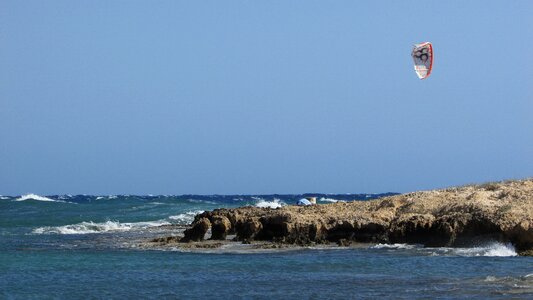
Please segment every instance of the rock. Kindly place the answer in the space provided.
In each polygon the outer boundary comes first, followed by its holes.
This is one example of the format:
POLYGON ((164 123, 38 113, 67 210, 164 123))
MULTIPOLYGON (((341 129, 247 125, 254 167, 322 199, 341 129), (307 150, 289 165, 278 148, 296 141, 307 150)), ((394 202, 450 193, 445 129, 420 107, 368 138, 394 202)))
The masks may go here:
POLYGON ((211 225, 209 219, 205 218, 200 218, 199 220, 192 224, 192 227, 184 231, 184 236, 180 241, 182 242, 201 241, 203 240, 206 233, 209 229, 211 225))
POLYGON ((213 216, 211 220, 212 228, 211 227, 212 233, 211 239, 216 240, 225 240, 228 234, 231 230, 232 226, 230 221, 227 217, 223 216, 213 216))
POLYGON ((350 240, 353 238, 355 231, 356 228, 352 222, 348 220, 338 220, 330 226, 330 227, 327 231, 327 238, 328 240, 333 242, 338 241, 342 239, 346 240, 350 240))
POLYGON ((243 223, 239 223, 237 231, 237 236, 238 240, 246 241, 247 240, 253 240, 258 233, 263 229, 263 225, 262 224, 259 220, 255 219, 251 219, 251 220, 246 221, 243 223))
POLYGON ((343 246, 353 242, 408 243, 422 244, 428 246, 463 246, 478 240, 487 239, 512 243, 519 253, 528 254, 533 253, 533 225, 533 179, 522 180, 467 186, 399 195, 368 201, 341 202, 303 207, 293 206, 286 206, 276 209, 249 207, 230 209, 219 209, 197 215, 192 227, 185 232, 184 240, 201 240, 212 222, 213 239, 225 239, 229 233, 236 233, 236 240, 248 242, 255 240, 275 242, 279 244, 309 245, 314 243, 335 242, 343 246))
POLYGON ((166 237, 157 238, 150 240, 150 242, 164 244, 176 243, 180 241, 180 238, 176 236, 170 236, 166 237))
POLYGON ((339 246, 346 247, 350 246, 352 243, 352 241, 347 239, 341 239, 337 241, 337 245, 339 246))
POLYGON ((525 250, 518 253, 518 255, 523 256, 533 256, 533 249, 528 249, 530 250, 525 250))

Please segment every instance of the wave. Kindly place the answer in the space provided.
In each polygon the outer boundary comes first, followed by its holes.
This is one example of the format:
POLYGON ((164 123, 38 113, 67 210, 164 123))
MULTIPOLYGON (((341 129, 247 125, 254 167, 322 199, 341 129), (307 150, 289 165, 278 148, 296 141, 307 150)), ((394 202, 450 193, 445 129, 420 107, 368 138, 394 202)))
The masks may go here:
POLYGON ((533 281, 532 274, 528 274, 523 276, 498 276, 490 275, 485 277, 480 283, 483 284, 489 283, 492 286, 499 286, 499 293, 507 296, 507 298, 518 298, 522 299, 531 298, 530 296, 533 291, 533 281), (530 297, 521 297, 521 295, 528 296, 530 297), (515 296, 511 297, 509 295, 515 296))
POLYGON ((251 197, 256 199, 257 201, 255 205, 256 207, 265 208, 272 208, 274 209, 279 208, 286 205, 287 204, 283 202, 279 199, 273 199, 272 201, 268 201, 264 199, 255 197, 251 197))
POLYGON ((59 200, 53 199, 46 197, 34 194, 30 193, 32 194, 27 194, 19 197, 13 201, 24 201, 31 200, 48 202, 52 202, 71 203, 63 200, 59 200))
POLYGON ((188 199, 185 201, 192 203, 202 203, 211 204, 215 205, 220 203, 218 203, 213 201, 197 199, 188 199))
POLYGON ((484 246, 475 247, 469 248, 452 248, 452 253, 461 256, 477 256, 498 257, 505 257, 516 256, 518 255, 514 246, 509 243, 505 244, 496 242, 494 242, 484 246))
POLYGON ((188 211, 188 212, 172 216, 170 216, 167 218, 174 221, 178 221, 175 223, 180 224, 188 224, 192 223, 193 220, 196 215, 205 212, 202 210, 199 210, 195 211, 188 211))
POLYGON ((37 234, 63 234, 67 235, 72 234, 81 234, 100 233, 122 231, 127 231, 137 229, 142 229, 164 225, 170 225, 170 222, 163 220, 157 220, 159 221, 144 222, 122 223, 115 221, 108 221, 100 223, 88 222, 83 222, 76 224, 61 226, 52 226, 40 227, 33 230, 32 233, 37 234))
MULTIPOLYGON (((94 199, 97 200, 101 200, 105 199, 107 200, 111 200, 119 198, 119 196, 119 195, 109 195, 107 196, 98 196, 94 199)), ((129 196, 121 195, 120 196, 121 197, 127 197, 129 196)))
POLYGON ((422 245, 416 244, 402 244, 396 243, 394 244, 378 244, 370 247, 370 249, 412 249, 424 247, 422 245))
POLYGON ((344 200, 340 200, 329 198, 321 197, 319 200, 319 201, 324 202, 329 202, 333 203, 340 202, 347 202, 344 200))
POLYGON ((437 248, 429 247, 425 248, 423 245, 413 244, 378 244, 370 247, 370 249, 413 249, 419 253, 424 255, 439 256, 454 256, 477 257, 483 256, 488 257, 509 257, 518 255, 513 245, 509 243, 505 244, 497 242, 492 242, 483 246, 469 247, 459 247, 455 248, 449 247, 443 247, 437 248))

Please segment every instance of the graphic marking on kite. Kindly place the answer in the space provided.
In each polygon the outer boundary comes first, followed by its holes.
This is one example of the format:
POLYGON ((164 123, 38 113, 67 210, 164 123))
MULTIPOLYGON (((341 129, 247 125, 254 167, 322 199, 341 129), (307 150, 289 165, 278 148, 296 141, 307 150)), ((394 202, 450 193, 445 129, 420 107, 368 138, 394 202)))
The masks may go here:
POLYGON ((420 79, 425 79, 431 75, 434 57, 432 44, 429 42, 422 42, 424 43, 415 44, 411 53, 414 63, 414 68, 417 75, 420 79))

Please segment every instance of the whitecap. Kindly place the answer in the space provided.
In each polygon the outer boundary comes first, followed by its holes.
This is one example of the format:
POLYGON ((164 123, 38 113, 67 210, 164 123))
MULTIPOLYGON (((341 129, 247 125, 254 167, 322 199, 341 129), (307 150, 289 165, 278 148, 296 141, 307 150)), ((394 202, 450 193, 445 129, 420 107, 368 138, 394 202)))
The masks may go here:
POLYGON ((333 203, 342 202, 347 202, 343 200, 332 199, 334 198, 329 198, 321 197, 319 200, 319 201, 324 202, 329 202, 333 203))
POLYGON ((215 205, 219 203, 216 202, 207 200, 195 199, 187 199, 186 201, 193 203, 202 203, 211 204, 215 205))
POLYGON ((121 223, 117 221, 108 221, 100 223, 95 223, 91 221, 61 226, 52 226, 40 227, 33 230, 32 233, 37 234, 79 234, 100 233, 118 231, 127 231, 137 229, 144 229, 146 228, 164 225, 170 225, 169 221, 160 220, 156 221, 125 223, 121 223))
POLYGON ((109 200, 116 199, 119 197, 116 195, 110 195, 106 196, 98 196, 94 199, 97 200, 101 200, 105 199, 109 200))
POLYGON ((66 203, 66 201, 53 199, 46 197, 34 194, 25 194, 27 195, 23 195, 16 199, 14 200, 17 201, 22 201, 31 200, 49 202, 59 202, 66 203))
POLYGON ((259 198, 256 199, 258 200, 255 205, 256 207, 265 208, 272 208, 274 209, 279 208, 286 205, 286 204, 279 199, 274 199, 271 201, 269 201, 259 198))
POLYGON ((510 257, 518 255, 513 245, 509 243, 505 244, 497 242, 492 242, 482 246, 470 247, 456 247, 458 248, 450 247, 429 247, 425 248, 423 245, 401 244, 378 244, 369 248, 373 249, 413 249, 422 254, 433 256, 453 256, 476 257, 510 257))
POLYGON ((419 248, 423 246, 416 244, 403 244, 399 243, 391 244, 383 244, 379 243, 381 244, 377 244, 370 247, 370 249, 410 249, 419 248))
POLYGON ((339 201, 339 200, 334 199, 330 198, 325 198, 323 197, 319 199, 319 201, 326 202, 330 202, 335 203, 339 201))
POLYGON ((499 257, 505 257, 516 256, 518 255, 513 245, 509 243, 505 244, 496 242, 493 242, 485 246, 481 246, 468 248, 452 248, 452 253, 461 256, 476 256, 499 257))
POLYGON ((196 215, 205 212, 202 210, 198 210, 196 211, 188 211, 188 212, 172 216, 169 216, 168 219, 175 221, 177 221, 178 224, 190 224, 194 219, 194 218, 196 215))

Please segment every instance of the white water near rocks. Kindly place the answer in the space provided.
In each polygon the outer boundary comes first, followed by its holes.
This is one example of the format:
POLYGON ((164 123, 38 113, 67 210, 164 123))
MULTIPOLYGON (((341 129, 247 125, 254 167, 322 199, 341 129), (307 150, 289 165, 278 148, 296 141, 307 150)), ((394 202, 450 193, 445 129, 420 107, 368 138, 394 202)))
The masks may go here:
POLYGON ((117 221, 107 221, 102 223, 86 222, 62 226, 51 226, 39 227, 33 230, 32 233, 37 234, 78 234, 101 233, 116 231, 124 231, 144 229, 164 225, 169 225, 172 223, 162 220, 157 221, 147 222, 121 223, 117 221))
POLYGON ((178 223, 179 224, 190 224, 194 219, 194 218, 196 215, 205 212, 202 210, 198 210, 194 211, 190 211, 176 215, 169 216, 168 219, 172 220, 178 223))
POLYGON ((272 209, 283 207, 281 206, 287 205, 279 199, 275 199, 271 201, 268 201, 264 199, 258 199, 257 203, 255 205, 256 207, 267 208, 274 208, 272 209))
POLYGON ((415 244, 379 244, 368 247, 371 249, 402 250, 409 250, 416 254, 436 256, 451 256, 474 257, 484 256, 487 257, 510 257, 518 255, 513 245, 508 243, 507 244, 494 241, 481 245, 469 247, 424 247, 423 245, 415 244))

